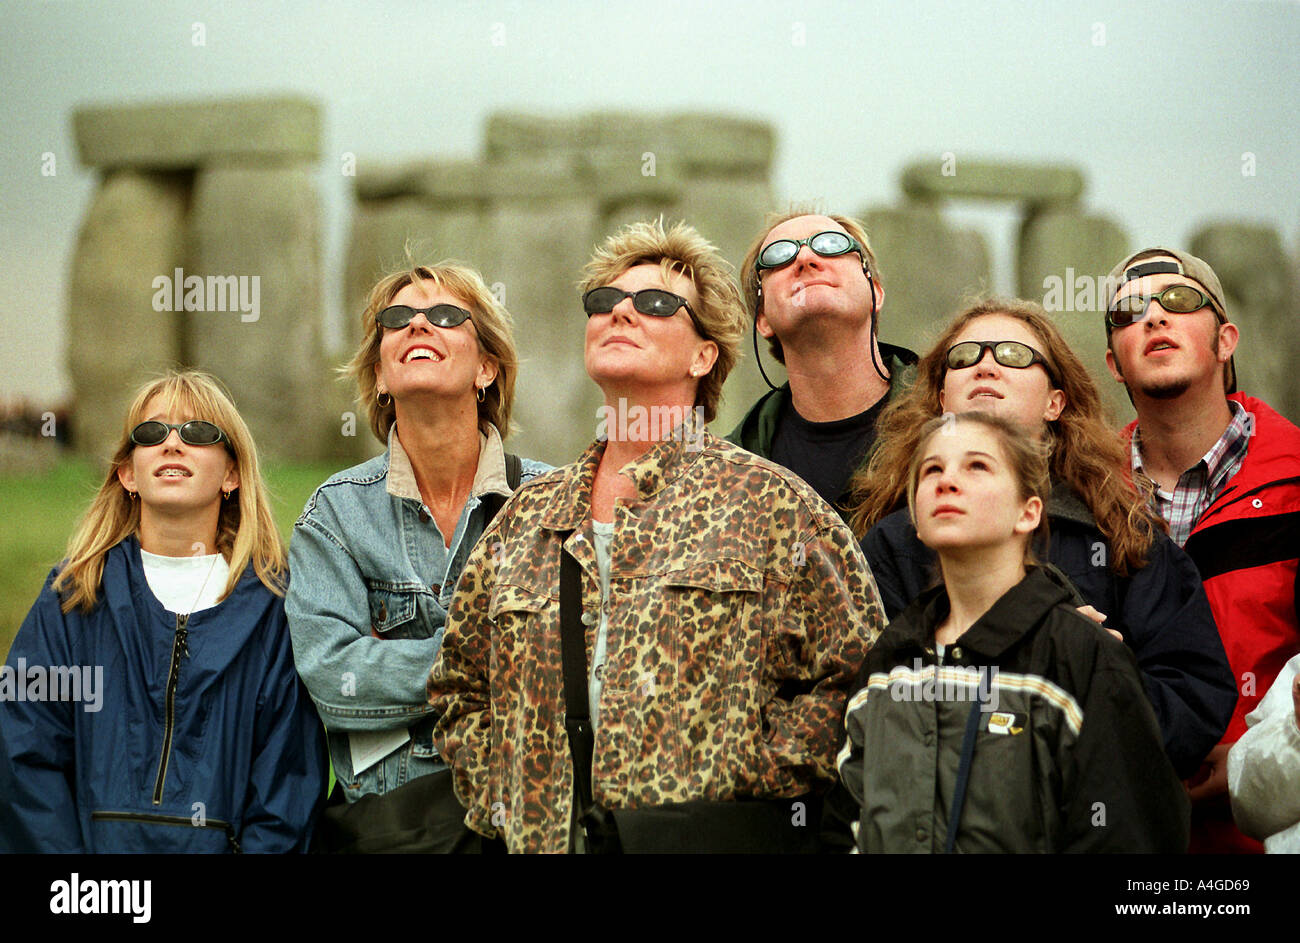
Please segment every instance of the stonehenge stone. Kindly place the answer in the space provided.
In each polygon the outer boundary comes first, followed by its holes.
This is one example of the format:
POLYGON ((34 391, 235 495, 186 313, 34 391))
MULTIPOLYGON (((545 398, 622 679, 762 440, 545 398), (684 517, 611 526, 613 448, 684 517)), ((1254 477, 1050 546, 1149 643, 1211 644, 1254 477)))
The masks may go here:
POLYGON ((1083 194, 1084 180, 1082 172, 1072 167, 985 160, 964 159, 959 155, 949 154, 944 158, 913 161, 904 168, 900 179, 904 194, 918 200, 931 200, 944 197, 978 198, 1003 201, 1018 201, 1033 204, 1072 204, 1083 194))
POLYGON ((1265 401, 1295 423, 1300 420, 1300 386, 1295 365, 1300 354, 1295 328, 1300 321, 1300 306, 1296 301, 1297 275, 1275 229, 1266 226, 1221 223, 1204 226, 1190 239, 1189 250, 1209 263, 1219 278, 1225 294, 1225 306, 1230 320, 1239 327, 1240 336, 1234 359, 1239 390, 1265 401))
POLYGON ((513 417, 520 433, 509 440, 511 450, 559 465, 573 461, 595 436, 597 407, 602 403, 599 391, 586 375, 583 354, 586 320, 577 288, 582 266, 588 261, 594 240, 595 202, 591 197, 568 197, 546 201, 531 199, 497 201, 487 212, 482 239, 482 274, 514 317, 516 346, 520 361, 513 417))
POLYGON ((1108 337, 1103 317, 1109 300, 1103 284, 1108 271, 1130 251, 1130 239, 1124 230, 1111 219, 1069 209, 1032 214, 1023 221, 1018 239, 1017 263, 1018 295, 1043 304, 1069 344, 1090 372, 1105 404, 1116 422, 1126 423, 1135 415, 1122 384, 1115 381, 1104 364, 1108 337))
POLYGON ((134 389, 148 377, 178 364, 182 331, 181 314, 155 308, 158 278, 170 281, 184 257, 188 176, 183 174, 145 174, 130 169, 108 173, 95 196, 81 228, 73 260, 69 298, 67 362, 75 397, 74 437, 81 453, 107 460, 121 435, 124 418, 134 389))
POLYGON ((936 208, 918 204, 906 204, 894 207, 870 209, 860 214, 879 265, 885 295, 877 328, 881 341, 908 348, 923 355, 942 328, 968 298, 988 290, 991 270, 990 255, 984 238, 978 232, 950 228, 936 208))
POLYGON ((205 279, 237 279, 238 305, 207 295, 202 310, 187 310, 188 359, 223 378, 228 383, 263 453, 283 459, 349 454, 352 446, 341 433, 342 393, 334 394, 321 336, 322 287, 319 206, 310 170, 301 166, 230 165, 209 165, 197 175, 190 224, 189 274, 205 279))
POLYGON ((295 161, 310 161, 320 157, 322 118, 319 106, 306 98, 291 97, 239 99, 178 103, 87 107, 76 109, 73 114, 74 134, 81 160, 88 166, 109 168, 125 166, 160 169, 192 168, 207 161, 249 157, 295 161))

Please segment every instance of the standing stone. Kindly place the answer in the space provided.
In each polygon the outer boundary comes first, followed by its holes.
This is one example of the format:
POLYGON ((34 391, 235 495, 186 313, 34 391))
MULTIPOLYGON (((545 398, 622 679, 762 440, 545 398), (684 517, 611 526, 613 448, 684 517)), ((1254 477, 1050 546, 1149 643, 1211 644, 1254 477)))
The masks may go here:
POLYGON ((69 303, 67 363, 76 398, 74 436, 80 452, 106 460, 119 439, 133 391, 151 375, 178 364, 183 314, 155 309, 156 278, 171 280, 183 261, 188 175, 144 173, 123 169, 104 177, 81 229, 73 260, 69 303))
POLYGON ((907 204, 897 207, 867 210, 860 214, 879 265, 885 294, 877 329, 880 340, 924 354, 944 327, 967 299, 988 289, 990 278, 990 255, 984 239, 978 232, 950 228, 936 208, 919 204, 907 204))
POLYGON ((485 257, 482 274, 489 285, 499 284, 506 306, 515 319, 515 341, 521 363, 516 385, 514 415, 519 434, 510 440, 510 450, 558 465, 573 461, 596 435, 596 410, 603 401, 597 388, 586 375, 583 355, 586 321, 576 284, 595 240, 596 207, 594 200, 572 191, 555 193, 549 199, 501 199, 488 212, 483 244, 485 257))
POLYGON ((1295 422, 1300 420, 1300 385, 1296 365, 1300 356, 1300 344, 1295 327, 1300 321, 1300 308, 1295 299, 1296 274, 1284 249, 1279 234, 1271 227, 1242 224, 1217 224, 1204 227, 1192 237, 1189 250, 1209 263, 1219 277, 1226 297, 1225 304, 1229 319, 1239 327, 1240 337, 1235 356, 1238 389, 1263 400, 1295 422))
POLYGON ((1079 211, 1060 210, 1031 215, 1023 222, 1019 236, 1017 270, 1019 296, 1044 304, 1072 349, 1090 372, 1114 421, 1125 423, 1135 415, 1122 384, 1115 381, 1106 367, 1107 333, 1103 317, 1109 300, 1102 284, 1113 265, 1131 251, 1129 238, 1123 229, 1109 218, 1087 215, 1079 211))
POLYGON ((322 282, 318 201, 309 169, 301 166, 237 164, 206 167, 197 177, 191 221, 191 249, 187 274, 237 280, 240 304, 205 305, 205 310, 188 312, 189 351, 194 363, 217 374, 228 383, 263 453, 285 459, 347 454, 352 444, 341 434, 340 395, 335 392, 322 344, 322 282))

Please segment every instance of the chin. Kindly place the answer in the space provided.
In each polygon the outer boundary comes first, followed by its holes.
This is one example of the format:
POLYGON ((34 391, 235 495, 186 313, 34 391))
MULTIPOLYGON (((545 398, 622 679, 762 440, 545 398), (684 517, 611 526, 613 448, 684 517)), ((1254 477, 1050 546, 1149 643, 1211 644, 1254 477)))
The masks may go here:
POLYGON ((1191 387, 1191 381, 1187 379, 1174 379, 1144 385, 1140 390, 1143 395, 1149 398, 1159 400, 1167 400, 1176 398, 1184 394, 1191 387))

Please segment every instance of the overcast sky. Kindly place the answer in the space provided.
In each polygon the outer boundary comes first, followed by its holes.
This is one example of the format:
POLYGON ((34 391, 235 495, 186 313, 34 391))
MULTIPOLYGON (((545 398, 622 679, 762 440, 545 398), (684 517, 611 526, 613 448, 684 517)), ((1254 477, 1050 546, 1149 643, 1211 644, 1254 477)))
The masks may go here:
MULTIPOLYGON (((96 174, 77 164, 70 118, 74 106, 281 92, 309 94, 325 108, 325 146, 318 181, 326 214, 328 294, 336 308, 351 180, 339 173, 339 155, 351 151, 361 159, 475 156, 489 112, 506 109, 565 115, 593 109, 709 109, 771 121, 779 136, 773 183, 779 200, 808 199, 850 213, 897 199, 897 171, 909 159, 976 156, 1069 162, 1086 170, 1088 208, 1117 218, 1140 243, 1184 242, 1197 227, 1215 219, 1239 218, 1276 225, 1294 256, 1300 223, 1300 5, 1292 2, 835 2, 635 3, 349 0, 343 2, 3 0, 0 15, 0 392, 50 400, 70 390, 62 356, 77 319, 96 317, 93 311, 67 312, 66 281, 78 227, 93 194, 96 174), (57 176, 41 176, 41 154, 56 154, 57 176), (1255 176, 1241 173, 1245 153, 1254 154, 1255 176), (194 23, 203 23, 204 46, 193 45, 194 23)), ((998 251, 999 287, 1006 290, 1011 213, 971 208, 954 217, 984 226, 998 251)))

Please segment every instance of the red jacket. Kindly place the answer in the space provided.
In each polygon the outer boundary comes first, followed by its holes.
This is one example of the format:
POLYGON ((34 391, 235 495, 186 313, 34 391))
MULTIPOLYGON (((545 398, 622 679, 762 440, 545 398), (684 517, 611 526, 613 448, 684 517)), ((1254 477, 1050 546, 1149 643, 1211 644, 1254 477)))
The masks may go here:
MULTIPOLYGON (((1297 567, 1300 550, 1300 429, 1260 400, 1238 393, 1229 396, 1254 415, 1254 431, 1243 463, 1214 503, 1201 515, 1184 547, 1199 569, 1239 690, 1238 704, 1221 743, 1234 743, 1246 730, 1244 716, 1255 709, 1287 661, 1300 650, 1300 584, 1297 567)), ((1125 428, 1125 438, 1131 438, 1136 422, 1125 428)))

